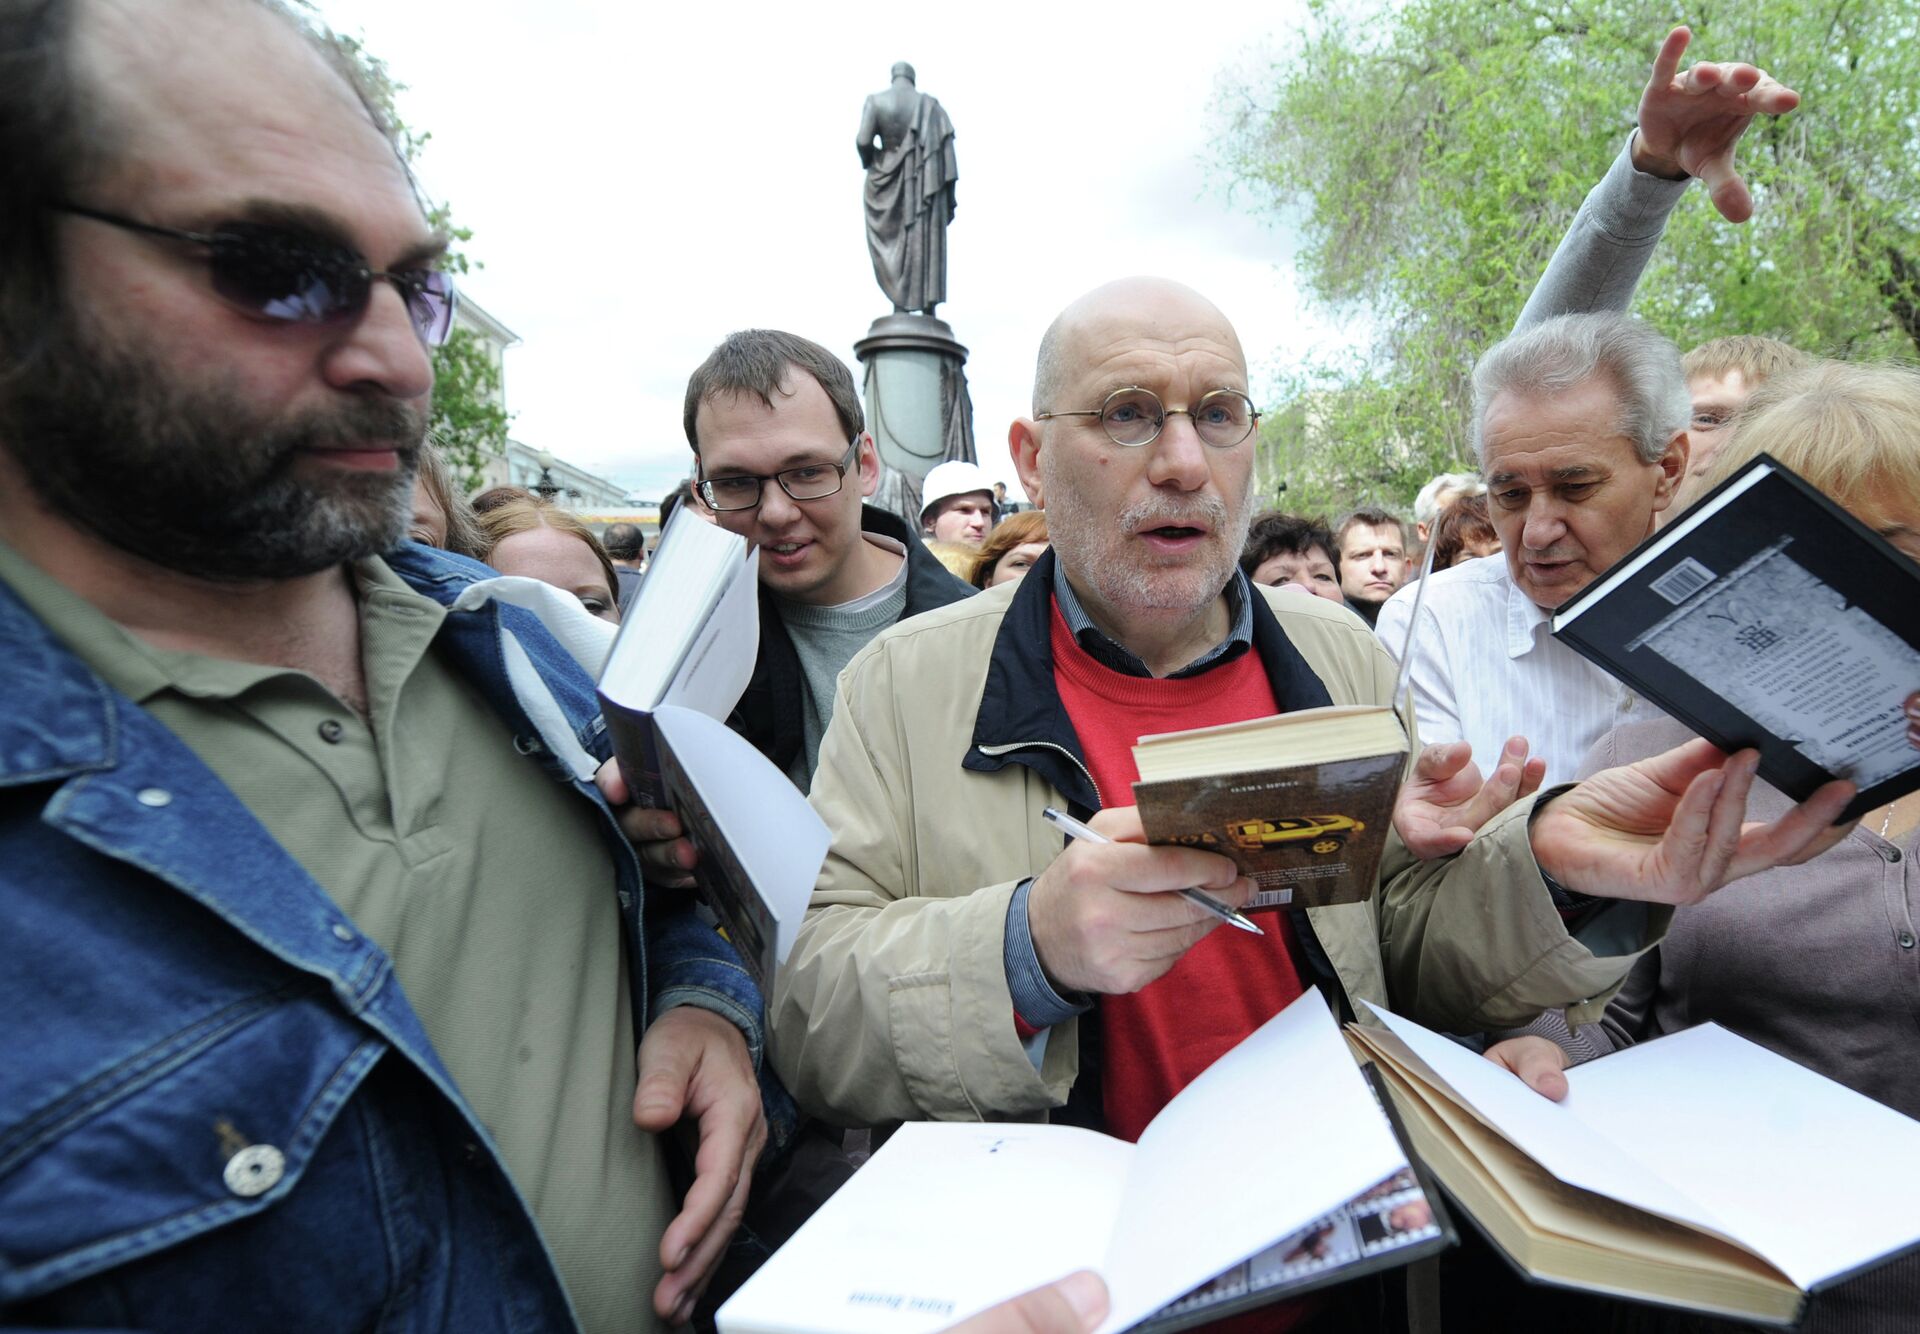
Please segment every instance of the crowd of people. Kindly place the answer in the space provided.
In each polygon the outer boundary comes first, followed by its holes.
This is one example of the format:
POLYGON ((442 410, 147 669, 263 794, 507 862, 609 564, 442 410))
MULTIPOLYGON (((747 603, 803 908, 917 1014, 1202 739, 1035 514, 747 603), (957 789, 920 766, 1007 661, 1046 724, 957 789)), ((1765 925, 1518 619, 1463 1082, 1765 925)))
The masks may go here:
MULTIPOLYGON (((924 478, 917 525, 870 505, 882 468, 846 363, 810 338, 757 328, 728 335, 687 378, 683 420, 693 476, 675 500, 759 548, 759 646, 731 725, 807 794, 832 840, 795 948, 766 996, 690 892, 701 856, 673 811, 634 805, 597 711, 591 667, 496 576, 538 579, 615 622, 646 575, 639 531, 603 533, 517 487, 464 499, 426 438, 433 363, 455 301, 436 232, 359 66, 279 0, 127 0, 0 0, 0 663, 11 689, 0 717, 0 1254, 0 1324, 40 1328, 634 1331, 699 1320, 858 1167, 862 1150, 906 1119, 1051 1118, 1129 1138, 1206 1066, 1311 986, 1348 1017, 1364 999, 1463 1038, 1547 1097, 1564 1096, 1566 1065, 1713 1019, 1912 1116, 1920 1113, 1911 1049, 1920 988, 1913 800, 1838 826, 1850 783, 1793 803, 1552 639, 1545 618, 1699 493, 1764 449, 1920 560, 1920 372, 1828 361, 1752 336, 1680 350, 1624 310, 1669 214, 1696 177, 1730 220, 1752 209, 1733 157, 1752 117, 1791 112, 1796 96, 1750 64, 1682 64, 1685 29, 1663 42, 1631 133, 1505 340, 1481 351, 1473 379, 1474 470, 1434 478, 1402 518, 1363 506, 1335 522, 1251 509, 1256 410, 1234 325, 1209 298, 1167 278, 1119 278, 1067 303, 1036 348, 1031 408, 1006 433, 1026 512, 973 463, 945 463, 924 478), (1376 892, 1364 904, 1273 911, 1263 936, 1227 930, 1177 892, 1195 886, 1240 907, 1253 887, 1223 855, 1147 843, 1129 796, 1137 737, 1332 704, 1389 706, 1407 654, 1417 737, 1376 892), (1066 841, 1041 815, 1054 805, 1112 841, 1066 841)), ((1241 1330, 1534 1327, 1508 1285, 1462 1264, 1431 1285, 1367 1279, 1240 1317, 1241 1330)), ((1920 1260, 1908 1257, 1821 1295, 1812 1325, 1827 1332, 1908 1329, 1920 1304, 1920 1260)), ((1091 1331, 1106 1309, 1098 1279, 1080 1275, 965 1322, 968 1334, 1091 1331)), ((1555 1320, 1680 1330, 1695 1317, 1603 1305, 1555 1320)), ((1886 722, 1920 747, 1920 693, 1886 722)))

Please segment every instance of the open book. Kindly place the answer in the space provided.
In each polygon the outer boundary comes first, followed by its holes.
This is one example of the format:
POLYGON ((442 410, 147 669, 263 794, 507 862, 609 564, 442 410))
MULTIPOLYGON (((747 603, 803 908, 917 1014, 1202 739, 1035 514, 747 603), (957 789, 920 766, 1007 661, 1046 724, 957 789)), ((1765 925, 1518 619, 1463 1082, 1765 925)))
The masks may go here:
POLYGON ((1141 737, 1133 751, 1140 778, 1133 791, 1149 843, 1195 846, 1231 857, 1258 886, 1249 910, 1291 904, 1314 907, 1363 901, 1373 893, 1408 749, 1408 738, 1398 715, 1384 707, 1330 706, 1224 725, 1141 737))
POLYGON ((758 647, 757 549, 750 550, 746 539, 709 523, 683 504, 671 516, 644 582, 625 614, 597 684, 603 713, 634 802, 648 807, 666 804, 652 715, 662 704, 692 708, 724 723, 751 680, 758 647))
POLYGON ((1552 1103, 1486 1059, 1401 1017, 1373 1008, 1385 1028, 1350 1026, 1349 1033, 1384 1073, 1415 1150, 1447 1191, 1521 1272, 1543 1282, 1772 1323, 1792 1323, 1811 1293, 1920 1244, 1911 1167, 1920 1164, 1920 1123, 1709 1023, 1570 1069, 1566 1101, 1552 1103))
POLYGON ((1162 1110, 1134 1145, 1084 1129, 1040 1124, 908 1123, 717 1313, 722 1334, 910 1334, 938 1330, 993 1304, 1082 1268, 1100 1271, 1110 1289, 1113 1310, 1103 1329, 1121 1331, 1153 1316, 1156 1329, 1173 1329, 1438 1250, 1448 1243, 1371 1088, 1356 1066, 1322 997, 1311 990, 1214 1064, 1162 1110), (1275 1140, 1241 1133, 1276 1110, 1309 1133, 1275 1140))
POLYGON ((1725 750, 1758 747, 1761 776, 1797 801, 1831 778, 1850 778, 1861 790, 1841 818, 1850 819, 1920 788, 1920 753, 1905 741, 1904 698, 1920 685, 1920 566, 1772 458, 1763 454, 1658 532, 1552 616, 1553 634, 1725 750))
POLYGON ((666 803, 677 812, 699 855, 694 873, 702 899, 713 910, 765 995, 771 994, 774 971, 792 950, 830 842, 830 834, 801 791, 749 742, 722 722, 693 709, 665 704, 654 711, 652 722, 666 803))

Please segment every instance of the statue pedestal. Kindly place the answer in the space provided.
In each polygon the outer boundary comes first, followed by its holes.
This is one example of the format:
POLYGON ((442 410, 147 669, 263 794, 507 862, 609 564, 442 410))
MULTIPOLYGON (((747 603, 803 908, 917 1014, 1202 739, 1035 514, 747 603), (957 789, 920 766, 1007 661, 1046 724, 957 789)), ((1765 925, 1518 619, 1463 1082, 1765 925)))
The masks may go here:
POLYGON ((871 502, 898 514, 917 530, 921 480, 932 466, 953 459, 975 462, 970 400, 963 368, 968 354, 943 319, 916 312, 895 312, 874 321, 866 336, 854 345, 855 354, 865 367, 863 393, 868 428, 876 442, 883 467, 882 485, 871 502))

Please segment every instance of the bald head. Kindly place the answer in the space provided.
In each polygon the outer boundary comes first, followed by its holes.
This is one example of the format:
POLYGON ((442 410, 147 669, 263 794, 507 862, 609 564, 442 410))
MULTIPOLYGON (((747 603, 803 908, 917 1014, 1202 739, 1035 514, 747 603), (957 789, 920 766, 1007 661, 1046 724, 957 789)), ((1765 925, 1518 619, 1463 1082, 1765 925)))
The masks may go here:
POLYGON ((1237 360, 1244 381, 1246 359, 1231 324, 1215 304, 1193 289, 1170 279, 1137 275, 1109 282, 1079 297, 1062 310, 1043 335, 1037 359, 1033 393, 1034 413, 1097 405, 1065 405, 1055 401, 1063 387, 1092 354, 1094 349, 1136 336, 1146 341, 1181 343, 1199 339, 1225 345, 1237 360))

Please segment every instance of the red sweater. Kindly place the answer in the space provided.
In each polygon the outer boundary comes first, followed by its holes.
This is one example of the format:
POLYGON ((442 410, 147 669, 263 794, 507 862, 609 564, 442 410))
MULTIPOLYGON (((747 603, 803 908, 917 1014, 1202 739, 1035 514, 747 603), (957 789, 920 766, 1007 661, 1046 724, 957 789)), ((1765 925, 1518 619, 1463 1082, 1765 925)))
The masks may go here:
MULTIPOLYGON (((1164 975, 1133 995, 1103 996, 1098 1007, 1103 1039, 1103 1100, 1107 1132, 1134 1142, 1159 1110, 1210 1065, 1301 994, 1303 986, 1291 954, 1293 929, 1286 913, 1261 913, 1257 920, 1267 934, 1258 937, 1223 925, 1210 933, 1164 975)), ((1131 784, 1139 778, 1130 748, 1142 736, 1274 715, 1278 707, 1259 655, 1251 651, 1199 675, 1176 679, 1135 677, 1109 669, 1080 648, 1056 606, 1051 627, 1055 682, 1104 805, 1132 805, 1131 784)), ((1219 1334, 1287 1330, 1320 1307, 1319 1297, 1276 1305, 1207 1327, 1219 1334)))
MULTIPOLYGON (((1301 994, 1302 986, 1289 950, 1291 926, 1285 914, 1260 914, 1264 937, 1228 928, 1214 930, 1162 977, 1133 995, 1105 997, 1101 1003, 1105 1118, 1110 1134, 1135 1141, 1153 1116, 1198 1074, 1301 994)), ((1130 749, 1140 736, 1271 716, 1278 708, 1261 660, 1253 651, 1199 675, 1176 679, 1135 677, 1105 667, 1079 647, 1056 607, 1051 621, 1056 685, 1104 805, 1132 805, 1131 784, 1139 778, 1130 749)))

